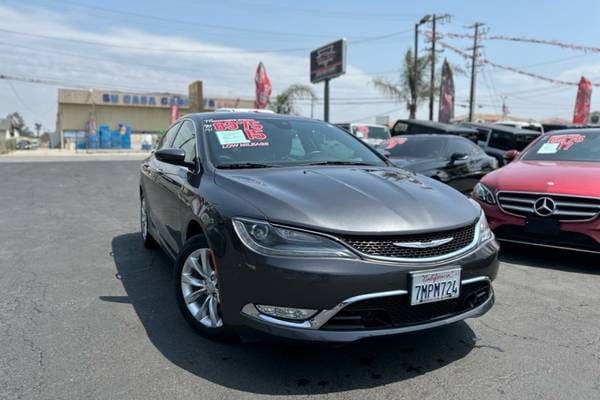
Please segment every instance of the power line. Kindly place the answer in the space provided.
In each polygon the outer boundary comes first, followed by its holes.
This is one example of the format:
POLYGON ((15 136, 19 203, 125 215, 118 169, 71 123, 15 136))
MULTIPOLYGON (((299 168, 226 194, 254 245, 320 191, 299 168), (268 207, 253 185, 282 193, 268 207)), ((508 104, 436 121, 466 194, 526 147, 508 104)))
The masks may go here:
MULTIPOLYGON (((174 24, 178 24, 188 26, 193 26, 197 28, 206 28, 219 30, 227 32, 233 32, 254 33, 266 35, 301 37, 314 38, 325 38, 331 36, 327 35, 304 33, 299 33, 280 31, 260 30, 254 29, 242 28, 235 26, 228 26, 212 24, 203 22, 199 23, 196 21, 175 19, 147 14, 96 6, 97 5, 85 4, 69 0, 62 0, 61 3, 65 3, 76 7, 98 11, 117 15, 126 16, 174 24)), ((19 0, 20 3, 28 0, 19 0)))
MULTIPOLYGON (((257 54, 280 53, 286 53, 304 51, 313 51, 312 47, 293 48, 262 50, 202 50, 163 48, 159 48, 125 45, 121 45, 113 43, 102 42, 47 35, 4 29, 0 29, 1 32, 28 37, 32 37, 45 39, 89 45, 104 47, 134 50, 151 51, 171 53, 206 54, 257 54)), ((402 31, 384 35, 374 36, 369 38, 365 38, 354 41, 348 41, 348 44, 360 44, 388 38, 406 33, 406 31, 402 31)))
MULTIPOLYGON (((541 39, 522 37, 518 37, 503 35, 495 35, 493 36, 486 37, 486 40, 508 41, 529 43, 534 44, 539 44, 559 47, 567 49, 593 53, 600 53, 600 47, 596 47, 566 43, 555 40, 541 39)), ((445 33, 446 36, 450 38, 458 38, 473 39, 472 35, 468 34, 450 33, 445 33)))
POLYGON ((318 9, 311 9, 283 6, 279 2, 275 4, 272 3, 258 7, 256 4, 237 0, 231 0, 225 1, 220 0, 216 1, 212 1, 211 5, 229 8, 241 9, 262 14, 275 14, 279 15, 283 13, 291 14, 295 17, 301 15, 313 17, 330 19, 351 18, 363 20, 368 19, 372 19, 379 20, 384 19, 397 21, 403 19, 414 19, 417 15, 410 14, 373 13, 365 10, 355 11, 349 11, 329 10, 320 8, 318 9))
MULTIPOLYGON (((545 81, 556 84, 565 85, 576 86, 580 83, 555 79, 532 73, 525 71, 512 67, 499 64, 486 59, 481 58, 480 62, 488 64, 493 67, 509 71, 536 79, 545 81)), ((439 41, 440 44, 444 47, 467 59, 472 59, 472 57, 463 51, 455 47, 443 42, 439 41)), ((600 83, 595 83, 591 86, 600 87, 600 83)))

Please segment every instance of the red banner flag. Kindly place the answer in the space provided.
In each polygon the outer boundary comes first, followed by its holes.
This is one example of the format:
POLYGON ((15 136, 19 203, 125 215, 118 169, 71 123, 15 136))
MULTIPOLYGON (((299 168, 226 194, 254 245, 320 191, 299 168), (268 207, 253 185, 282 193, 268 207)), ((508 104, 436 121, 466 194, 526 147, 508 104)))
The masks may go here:
POLYGON ((575 124, 587 124, 591 106, 592 83, 589 80, 582 76, 579 83, 578 88, 578 95, 577 93, 573 122, 575 124))
POLYGON ((439 112, 438 117, 438 121, 448 123, 454 116, 454 107, 455 91, 452 70, 446 59, 444 62, 442 69, 442 79, 440 87, 439 112))
POLYGON ((272 91, 272 85, 270 79, 262 62, 260 62, 257 69, 255 77, 256 92, 255 107, 258 109, 263 109, 267 107, 272 91))
POLYGON ((171 117, 170 115, 171 124, 175 122, 178 119, 179 109, 176 103, 171 106, 171 117))

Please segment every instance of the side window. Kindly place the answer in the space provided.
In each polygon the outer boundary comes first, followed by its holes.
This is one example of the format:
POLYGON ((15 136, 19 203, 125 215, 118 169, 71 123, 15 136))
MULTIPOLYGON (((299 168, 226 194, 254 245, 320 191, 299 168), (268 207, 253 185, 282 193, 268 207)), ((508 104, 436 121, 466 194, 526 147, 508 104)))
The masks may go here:
POLYGON ((185 151, 185 160, 188 162, 193 162, 196 157, 196 140, 195 127, 193 123, 189 120, 185 120, 182 124, 172 146, 174 148, 179 148, 185 151))
POLYGON ((474 154, 476 150, 476 146, 466 139, 460 139, 450 139, 448 143, 447 151, 447 155, 450 156, 453 154, 465 154, 470 156, 474 154))
POLYGON ((159 146, 158 144, 158 149, 170 148, 174 138, 181 123, 177 123, 167 130, 160 142, 159 146))
POLYGON ((513 138, 510 133, 501 132, 497 131, 493 131, 490 138, 489 145, 490 147, 494 147, 503 150, 509 150, 514 148, 513 138))

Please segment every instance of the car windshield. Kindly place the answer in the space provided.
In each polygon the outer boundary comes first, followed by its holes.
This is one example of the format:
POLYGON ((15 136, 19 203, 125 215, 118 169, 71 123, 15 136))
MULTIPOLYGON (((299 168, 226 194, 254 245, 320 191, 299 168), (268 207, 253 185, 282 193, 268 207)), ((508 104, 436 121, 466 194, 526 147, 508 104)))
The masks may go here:
POLYGON ((389 128, 382 126, 373 126, 356 124, 352 126, 352 133, 356 136, 363 139, 389 139, 391 136, 389 128))
POLYGON ((386 150, 390 152, 390 156, 394 158, 443 158, 444 151, 446 143, 445 139, 440 137, 423 137, 413 136, 411 137, 395 137, 387 141, 386 150))
POLYGON ((219 168, 244 168, 286 166, 317 164, 350 164, 383 166, 387 163, 378 155, 346 131, 325 123, 313 120, 273 118, 258 116, 249 118, 217 118, 204 121, 204 130, 212 163, 219 168))
POLYGON ((589 161, 600 162, 600 131, 586 132, 582 132, 573 133, 558 133, 544 136, 538 141, 526 152, 522 158, 524 160, 572 161, 589 161))

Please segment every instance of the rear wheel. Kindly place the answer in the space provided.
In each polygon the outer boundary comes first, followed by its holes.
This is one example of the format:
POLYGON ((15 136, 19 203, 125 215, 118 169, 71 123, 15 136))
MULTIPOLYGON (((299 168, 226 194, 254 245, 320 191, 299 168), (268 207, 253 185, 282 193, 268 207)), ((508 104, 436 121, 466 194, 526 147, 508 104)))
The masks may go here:
POLYGON ((149 219, 145 197, 142 194, 140 205, 140 227, 141 235, 143 243, 146 248, 155 248, 157 244, 155 240, 149 231, 149 219))
POLYGON ((179 308, 187 322, 195 329, 204 335, 216 338, 224 338, 230 335, 224 324, 221 312, 221 303, 222 299, 219 286, 218 275, 209 246, 203 236, 195 236, 186 243, 176 261, 175 288, 179 308))

